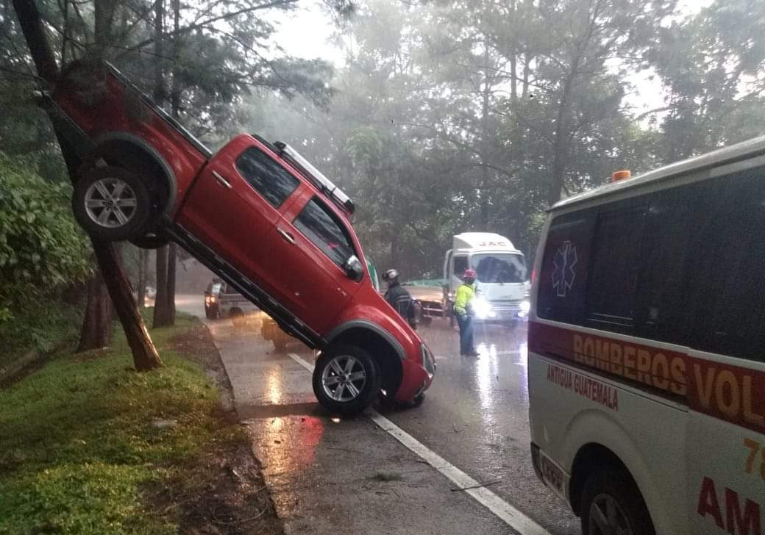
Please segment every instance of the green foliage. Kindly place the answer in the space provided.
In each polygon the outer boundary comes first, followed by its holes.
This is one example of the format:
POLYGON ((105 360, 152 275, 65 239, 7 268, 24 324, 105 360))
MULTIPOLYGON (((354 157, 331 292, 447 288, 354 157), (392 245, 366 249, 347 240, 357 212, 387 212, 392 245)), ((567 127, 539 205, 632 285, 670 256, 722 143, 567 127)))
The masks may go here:
POLYGON ((47 298, 43 299, 32 299, 24 303, 23 307, 16 308, 13 314, 0 321, 0 339, 3 343, 0 353, 0 368, 18 359, 31 349, 35 349, 41 352, 47 352, 56 348, 60 344, 76 340, 82 323, 82 304, 70 305, 57 298, 47 298))
POLYGON ((72 218, 69 200, 71 195, 71 187, 64 183, 49 183, 31 171, 31 163, 22 159, 12 159, 0 153, 0 309, 6 319, 16 311, 76 281, 81 280, 90 273, 91 265, 88 241, 72 218))
POLYGON ((60 355, 40 371, 0 393, 0 534, 52 533, 86 535, 137 533, 155 535, 177 533, 177 528, 171 515, 152 512, 143 493, 148 483, 165 481, 182 472, 203 446, 241 441, 242 436, 237 428, 220 420, 217 414, 217 392, 199 367, 179 358, 172 348, 172 338, 199 324, 197 320, 181 315, 177 327, 153 332, 153 338, 162 352, 166 367, 151 373, 139 374, 125 367, 130 360, 130 351, 122 336, 110 352, 79 355, 60 355), (160 429, 152 425, 154 419, 175 420, 177 425, 160 429))

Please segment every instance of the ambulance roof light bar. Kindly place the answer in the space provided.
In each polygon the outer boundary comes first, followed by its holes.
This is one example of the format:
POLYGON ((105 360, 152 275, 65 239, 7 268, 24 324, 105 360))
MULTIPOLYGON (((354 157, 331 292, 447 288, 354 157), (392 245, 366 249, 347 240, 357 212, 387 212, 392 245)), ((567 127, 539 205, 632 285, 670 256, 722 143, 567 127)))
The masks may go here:
POLYGON ((277 141, 273 144, 280 150, 280 156, 286 159, 300 171, 305 176, 310 180, 324 193, 328 196, 342 208, 350 214, 355 213, 355 206, 351 199, 331 181, 295 150, 284 142, 277 141))
POLYGON ((613 173, 612 174, 612 178, 611 182, 614 183, 623 180, 631 178, 631 171, 629 170, 620 170, 613 173))

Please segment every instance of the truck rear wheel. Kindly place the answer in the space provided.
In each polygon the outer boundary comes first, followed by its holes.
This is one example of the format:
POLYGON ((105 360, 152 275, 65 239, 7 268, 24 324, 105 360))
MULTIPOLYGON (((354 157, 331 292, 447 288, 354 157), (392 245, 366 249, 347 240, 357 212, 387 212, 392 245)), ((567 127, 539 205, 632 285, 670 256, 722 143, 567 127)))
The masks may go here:
POLYGON ((347 415, 351 415, 360 413, 372 404, 380 389, 381 383, 381 375, 376 363, 369 353, 357 346, 340 344, 335 344, 328 347, 321 355, 317 361, 313 374, 313 390, 320 404, 330 411, 347 415))
POLYGON ((119 167, 106 166, 92 168, 81 175, 75 184, 72 200, 74 217, 87 233, 96 239, 108 241, 120 241, 140 238, 151 217, 152 207, 151 196, 139 176, 119 167))

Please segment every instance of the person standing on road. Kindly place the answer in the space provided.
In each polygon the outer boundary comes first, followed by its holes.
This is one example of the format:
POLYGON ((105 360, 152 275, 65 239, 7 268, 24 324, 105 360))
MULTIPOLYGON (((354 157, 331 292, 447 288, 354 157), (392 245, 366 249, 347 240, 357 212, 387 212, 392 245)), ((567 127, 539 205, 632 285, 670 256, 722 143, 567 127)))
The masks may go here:
POLYGON ((416 320, 413 300, 409 292, 399 283, 399 272, 395 269, 390 269, 383 274, 383 278, 387 283, 388 289, 384 296, 386 301, 407 321, 412 328, 416 329, 416 320))
POLYGON ((478 356, 478 352, 474 348, 472 312, 472 305, 476 295, 476 289, 475 285, 476 273, 473 269, 467 269, 462 276, 463 283, 457 290, 454 305, 454 312, 459 326, 460 336, 460 354, 463 356, 478 356))

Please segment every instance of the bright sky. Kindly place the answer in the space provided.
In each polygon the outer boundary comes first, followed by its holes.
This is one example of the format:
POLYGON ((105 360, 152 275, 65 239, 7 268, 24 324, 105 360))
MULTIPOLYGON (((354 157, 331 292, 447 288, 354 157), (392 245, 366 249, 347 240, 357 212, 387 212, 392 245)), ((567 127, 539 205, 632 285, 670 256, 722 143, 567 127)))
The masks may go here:
MULTIPOLYGON (((316 0, 301 0, 299 7, 294 12, 281 15, 276 21, 279 27, 275 38, 289 55, 306 58, 321 58, 331 62, 337 67, 342 67, 343 53, 329 41, 335 29, 334 22, 320 2, 316 0)), ((635 115, 664 105, 664 96, 659 79, 650 80, 651 72, 636 73, 630 80, 637 90, 626 98, 626 104, 633 107, 635 115)), ((692 14, 711 4, 714 0, 679 0, 679 12, 685 14, 692 14)))
POLYGON ((341 52, 329 42, 334 30, 334 22, 324 9, 320 3, 314 0, 301 0, 297 9, 290 13, 281 15, 277 20, 278 28, 275 39, 288 54, 309 59, 318 58, 327 60, 340 67, 343 60, 341 52))

